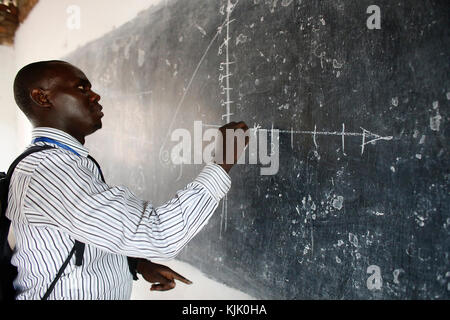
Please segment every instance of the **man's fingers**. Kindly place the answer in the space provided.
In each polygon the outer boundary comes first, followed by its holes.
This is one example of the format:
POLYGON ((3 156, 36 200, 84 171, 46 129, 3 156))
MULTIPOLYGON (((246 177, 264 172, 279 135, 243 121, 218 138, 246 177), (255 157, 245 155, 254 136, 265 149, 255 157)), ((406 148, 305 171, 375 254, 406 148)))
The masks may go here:
POLYGON ((151 278, 146 278, 147 281, 154 283, 163 283, 169 281, 169 279, 164 276, 160 273, 154 273, 151 278))
POLYGON ((172 270, 173 274, 173 278, 178 280, 184 283, 188 284, 192 284, 192 281, 191 281, 179 274, 172 270))
POLYGON ((166 270, 164 275, 159 274, 157 277, 158 279, 156 283, 152 284, 152 285, 150 289, 152 291, 167 291, 172 289, 175 288, 176 284, 175 279, 187 284, 192 284, 192 281, 191 281, 174 271, 169 268, 166 270))
POLYGON ((248 130, 248 126, 247 125, 244 121, 241 121, 237 123, 236 126, 237 128, 241 128, 245 130, 243 131, 247 131, 248 130))
POLYGON ((164 282, 153 284, 152 285, 150 289, 152 291, 166 291, 175 288, 176 284, 174 280, 169 280, 164 282))
POLYGON ((232 122, 228 123, 221 127, 223 128, 227 129, 225 128, 231 128, 235 126, 236 124, 236 122, 232 122))
POLYGON ((244 129, 244 131, 248 130, 248 126, 247 125, 244 121, 239 121, 241 122, 231 122, 221 127, 221 128, 226 129, 240 129, 238 128, 244 129))

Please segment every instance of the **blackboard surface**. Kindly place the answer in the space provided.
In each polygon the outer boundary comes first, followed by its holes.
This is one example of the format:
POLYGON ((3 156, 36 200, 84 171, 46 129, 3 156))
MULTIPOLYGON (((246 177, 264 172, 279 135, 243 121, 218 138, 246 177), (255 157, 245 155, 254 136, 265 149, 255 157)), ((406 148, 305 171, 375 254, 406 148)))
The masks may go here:
POLYGON ((201 121, 204 129, 222 125, 228 121, 246 121, 255 133, 266 132, 269 142, 278 128, 279 167, 275 175, 261 175, 261 164, 238 165, 231 170, 232 188, 207 225, 180 254, 179 258, 196 266, 209 276, 256 297, 266 299, 448 299, 450 291, 449 125, 450 73, 450 7, 447 1, 377 1, 380 15, 380 30, 367 26, 375 11, 366 11, 373 2, 362 0, 283 0, 183 1, 166 1, 143 12, 127 24, 77 50, 66 58, 83 70, 101 95, 105 113, 103 129, 88 139, 87 146, 102 165, 108 183, 128 186, 139 196, 157 205, 163 204, 195 177, 204 165, 175 165, 167 160, 167 154, 176 143, 169 140, 171 133, 179 127, 193 132, 194 121, 201 121))

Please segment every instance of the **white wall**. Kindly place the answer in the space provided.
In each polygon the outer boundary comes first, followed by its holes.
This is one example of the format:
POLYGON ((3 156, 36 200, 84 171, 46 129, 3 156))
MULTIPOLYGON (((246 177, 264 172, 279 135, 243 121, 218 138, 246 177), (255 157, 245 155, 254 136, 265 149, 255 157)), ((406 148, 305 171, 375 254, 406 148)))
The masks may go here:
MULTIPOLYGON (((77 48, 101 36, 135 17, 138 12, 165 0, 52 0, 40 0, 25 22, 17 31, 15 43, 15 51, 11 50, 0 51, 0 58, 9 57, 10 61, 15 56, 15 63, 8 66, 9 70, 2 79, 0 85, 0 91, 3 96, 5 92, 5 103, 8 107, 8 113, 0 118, 1 129, 1 143, 11 143, 11 153, 1 159, 8 164, 14 155, 28 145, 30 138, 31 127, 28 121, 21 113, 16 117, 15 111, 17 107, 11 105, 12 80, 16 72, 23 66, 31 62, 42 60, 58 59, 77 48), (71 5, 77 5, 80 10, 80 29, 69 29, 66 22, 72 22, 73 12, 66 12, 71 5), (13 135, 15 125, 18 131, 13 135), (9 135, 2 134, 6 130, 9 135), (14 124, 14 118, 18 120, 14 124)), ((186 285, 179 282, 176 288, 167 292, 149 292, 150 285, 143 280, 134 283, 132 299, 252 299, 252 297, 210 279, 192 266, 175 260, 164 263, 192 281, 193 285, 186 285)))
POLYGON ((2 151, 0 154, 0 171, 6 172, 10 163, 14 160, 14 155, 17 151, 15 142, 17 141, 16 130, 17 132, 17 116, 16 109, 18 109, 14 101, 12 84, 15 76, 15 71, 14 50, 12 47, 0 45, 0 62, 1 66, 0 73, 0 140, 2 151))

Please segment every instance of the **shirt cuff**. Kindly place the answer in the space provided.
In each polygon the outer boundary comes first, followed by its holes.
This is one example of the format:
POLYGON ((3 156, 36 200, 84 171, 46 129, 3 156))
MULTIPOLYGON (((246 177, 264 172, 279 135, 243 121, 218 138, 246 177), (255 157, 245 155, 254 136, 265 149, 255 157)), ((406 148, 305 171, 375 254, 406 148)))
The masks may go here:
POLYGON ((219 202, 226 194, 229 190, 231 186, 231 179, 227 172, 220 166, 214 163, 211 163, 206 165, 194 181, 198 183, 207 189, 214 198, 219 202))

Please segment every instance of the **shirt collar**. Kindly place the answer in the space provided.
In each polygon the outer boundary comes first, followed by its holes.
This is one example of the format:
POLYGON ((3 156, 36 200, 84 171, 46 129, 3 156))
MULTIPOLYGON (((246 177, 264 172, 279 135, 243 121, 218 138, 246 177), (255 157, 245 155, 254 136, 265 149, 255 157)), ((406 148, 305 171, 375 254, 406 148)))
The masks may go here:
POLYGON ((73 149, 83 157, 87 157, 90 151, 86 148, 77 140, 72 136, 65 132, 58 129, 47 127, 37 127, 32 130, 32 140, 33 140, 39 137, 46 137, 55 140, 68 146, 73 149))

